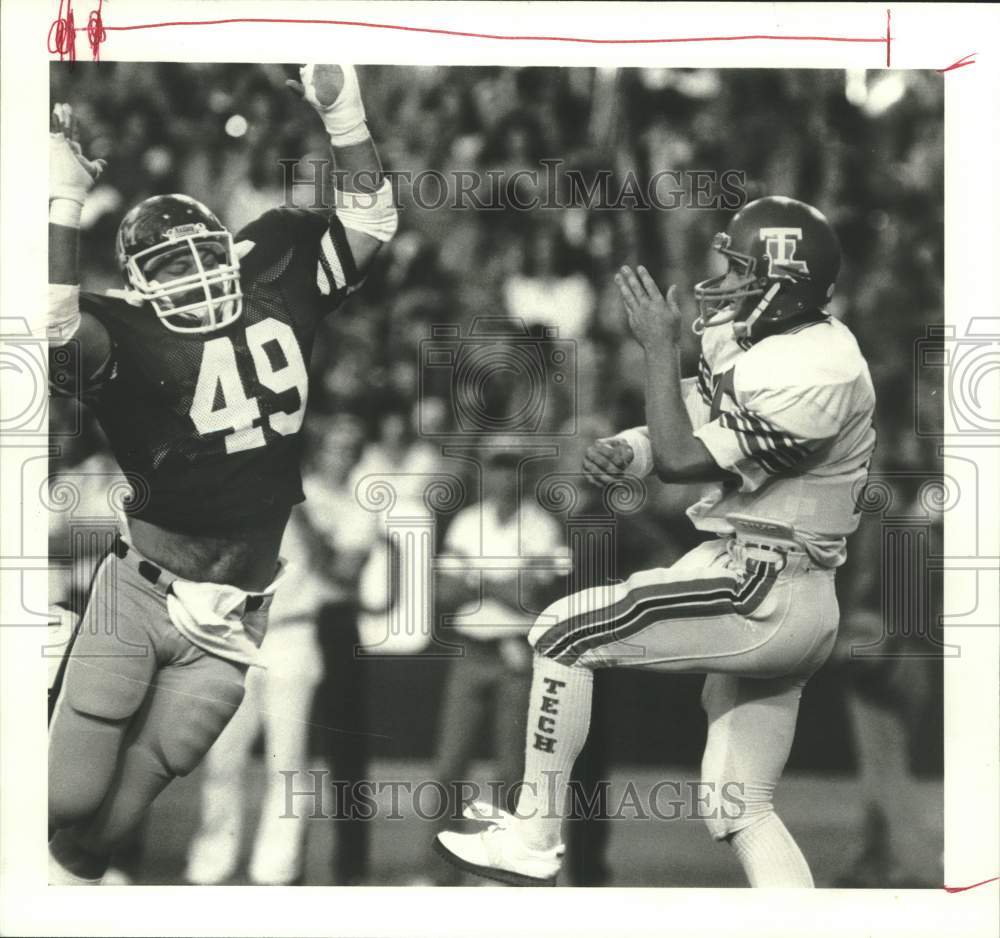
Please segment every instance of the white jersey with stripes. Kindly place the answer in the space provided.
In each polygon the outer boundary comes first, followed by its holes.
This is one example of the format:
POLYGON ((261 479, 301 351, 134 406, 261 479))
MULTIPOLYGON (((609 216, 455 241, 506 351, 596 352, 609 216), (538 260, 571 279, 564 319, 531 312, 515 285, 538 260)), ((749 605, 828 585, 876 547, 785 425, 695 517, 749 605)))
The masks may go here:
POLYGON ((846 538, 859 524, 857 501, 866 478, 875 442, 874 416, 875 396, 868 366, 851 331, 838 320, 824 318, 784 333, 772 335, 753 343, 736 338, 731 323, 705 331, 698 377, 684 380, 685 401, 695 432, 719 465, 740 477, 737 484, 712 484, 687 513, 697 528, 722 534, 733 532, 725 516, 736 513, 790 524, 815 562, 825 567, 838 567, 846 559, 846 538))

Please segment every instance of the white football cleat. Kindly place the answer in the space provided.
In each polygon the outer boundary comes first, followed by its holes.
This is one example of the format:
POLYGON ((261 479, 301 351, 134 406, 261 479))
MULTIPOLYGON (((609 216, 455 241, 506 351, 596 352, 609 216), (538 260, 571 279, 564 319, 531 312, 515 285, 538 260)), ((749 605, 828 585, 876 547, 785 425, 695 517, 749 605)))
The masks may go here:
POLYGON ((468 818, 488 823, 487 830, 465 835, 449 831, 438 833, 433 844, 436 852, 453 865, 467 872, 514 886, 555 886, 564 850, 563 844, 548 850, 536 850, 524 843, 517 828, 517 818, 486 803, 478 802, 465 807, 463 814, 468 818))

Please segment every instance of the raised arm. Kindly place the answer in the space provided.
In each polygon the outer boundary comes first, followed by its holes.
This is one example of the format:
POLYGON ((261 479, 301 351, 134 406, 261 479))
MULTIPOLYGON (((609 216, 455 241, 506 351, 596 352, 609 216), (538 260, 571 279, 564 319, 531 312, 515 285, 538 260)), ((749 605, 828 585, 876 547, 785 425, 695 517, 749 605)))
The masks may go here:
POLYGON ((356 72, 353 66, 315 64, 304 66, 300 71, 301 81, 288 80, 287 85, 315 109, 329 135, 337 182, 337 216, 344 228, 355 266, 363 274, 383 244, 390 240, 396 231, 398 220, 389 182, 384 176, 376 148, 368 130, 356 72))
POLYGON ((56 104, 50 119, 48 260, 49 274, 49 301, 45 321, 34 326, 37 337, 49 339, 50 350, 61 349, 60 355, 50 354, 50 384, 54 393, 85 393, 101 380, 112 359, 111 341, 103 325, 94 317, 80 311, 79 231, 82 208, 87 194, 105 168, 104 160, 91 161, 84 156, 77 140, 76 124, 69 104, 56 104))
POLYGON ((668 482, 718 481, 733 478, 733 474, 720 466, 702 441, 695 436, 689 414, 683 398, 679 345, 681 317, 675 298, 676 288, 672 286, 665 299, 650 275, 641 265, 637 273, 624 266, 614 279, 623 299, 631 331, 644 350, 646 363, 646 412, 654 471, 661 480, 668 482))

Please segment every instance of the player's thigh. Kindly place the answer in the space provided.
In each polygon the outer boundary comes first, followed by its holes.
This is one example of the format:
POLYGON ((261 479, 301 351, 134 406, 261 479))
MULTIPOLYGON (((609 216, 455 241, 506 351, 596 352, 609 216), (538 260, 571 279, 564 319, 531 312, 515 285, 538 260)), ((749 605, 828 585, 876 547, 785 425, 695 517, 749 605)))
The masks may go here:
POLYGON ((88 602, 68 656, 54 722, 58 719, 59 711, 67 706, 83 714, 105 720, 120 720, 129 718, 137 712, 148 692, 157 666, 156 634, 160 626, 168 622, 166 607, 161 597, 131 569, 111 554, 102 564, 94 580, 88 602))
POLYGON ((52 825, 59 826, 78 821, 96 811, 110 787, 128 727, 149 693, 157 665, 152 624, 167 614, 158 596, 132 582, 112 554, 95 577, 91 595, 68 655, 49 730, 49 808, 52 825))
POLYGON ((746 576, 708 549, 695 552, 705 563, 684 562, 672 568, 643 571, 616 588, 610 602, 595 606, 591 601, 597 591, 587 591, 585 605, 537 638, 536 652, 565 664, 589 667, 640 667, 679 671, 700 671, 716 666, 726 669, 744 654, 760 649, 770 641, 779 618, 773 598, 768 607, 769 613, 748 627, 748 617, 766 601, 775 584, 774 568, 762 565, 746 576))
POLYGON ((267 708, 266 691, 267 673, 258 668, 250 668, 245 675, 243 700, 204 758, 205 770, 212 775, 234 775, 242 772, 249 757, 255 740, 262 725, 267 708))
POLYGON ((648 583, 616 608, 622 611, 596 629, 578 631, 558 648, 560 661, 592 667, 639 667, 674 673, 721 673, 762 678, 812 674, 828 656, 836 635, 838 613, 832 577, 819 572, 782 577, 772 565, 753 565, 737 578, 730 567, 689 568, 683 575, 648 583))
POLYGON ((166 666, 159 671, 155 686, 137 721, 128 746, 146 751, 173 777, 186 775, 196 767, 230 722, 244 698, 246 666, 197 650, 192 647, 191 655, 177 663, 166 666))
POLYGON ((572 593, 550 605, 538 617, 527 638, 537 653, 570 664, 575 663, 579 657, 577 649, 603 644, 621 627, 669 596, 728 587, 735 583, 735 573, 725 567, 725 551, 720 542, 709 542, 696 547, 672 566, 637 572, 623 582, 606 584, 572 593))
POLYGON ((77 830, 77 837, 84 848, 97 855, 108 854, 137 826, 158 795, 174 778, 188 774, 203 758, 234 714, 243 696, 243 667, 191 647, 189 653, 178 663, 167 665, 159 671, 153 688, 130 727, 112 784, 96 815, 84 826, 77 830))

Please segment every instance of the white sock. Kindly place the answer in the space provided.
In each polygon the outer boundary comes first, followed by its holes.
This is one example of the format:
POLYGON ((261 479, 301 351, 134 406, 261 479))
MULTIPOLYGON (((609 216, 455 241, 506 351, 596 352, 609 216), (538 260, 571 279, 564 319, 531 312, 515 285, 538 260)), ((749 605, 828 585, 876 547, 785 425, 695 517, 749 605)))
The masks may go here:
POLYGON ((569 781, 573 766, 587 738, 590 723, 593 675, 589 668, 567 666, 540 655, 535 655, 528 713, 524 785, 519 795, 516 812, 522 837, 532 848, 548 850, 561 843, 561 824, 565 816, 569 781))
POLYGON ((778 816, 770 812, 754 824, 732 835, 730 842, 746 874, 751 886, 757 888, 775 888, 786 887, 813 888, 814 884, 807 862, 796 843, 778 816))
POLYGON ((55 886, 88 886, 101 885, 101 876, 94 879, 82 877, 72 872, 55 858, 50 850, 48 854, 48 884, 55 886))

